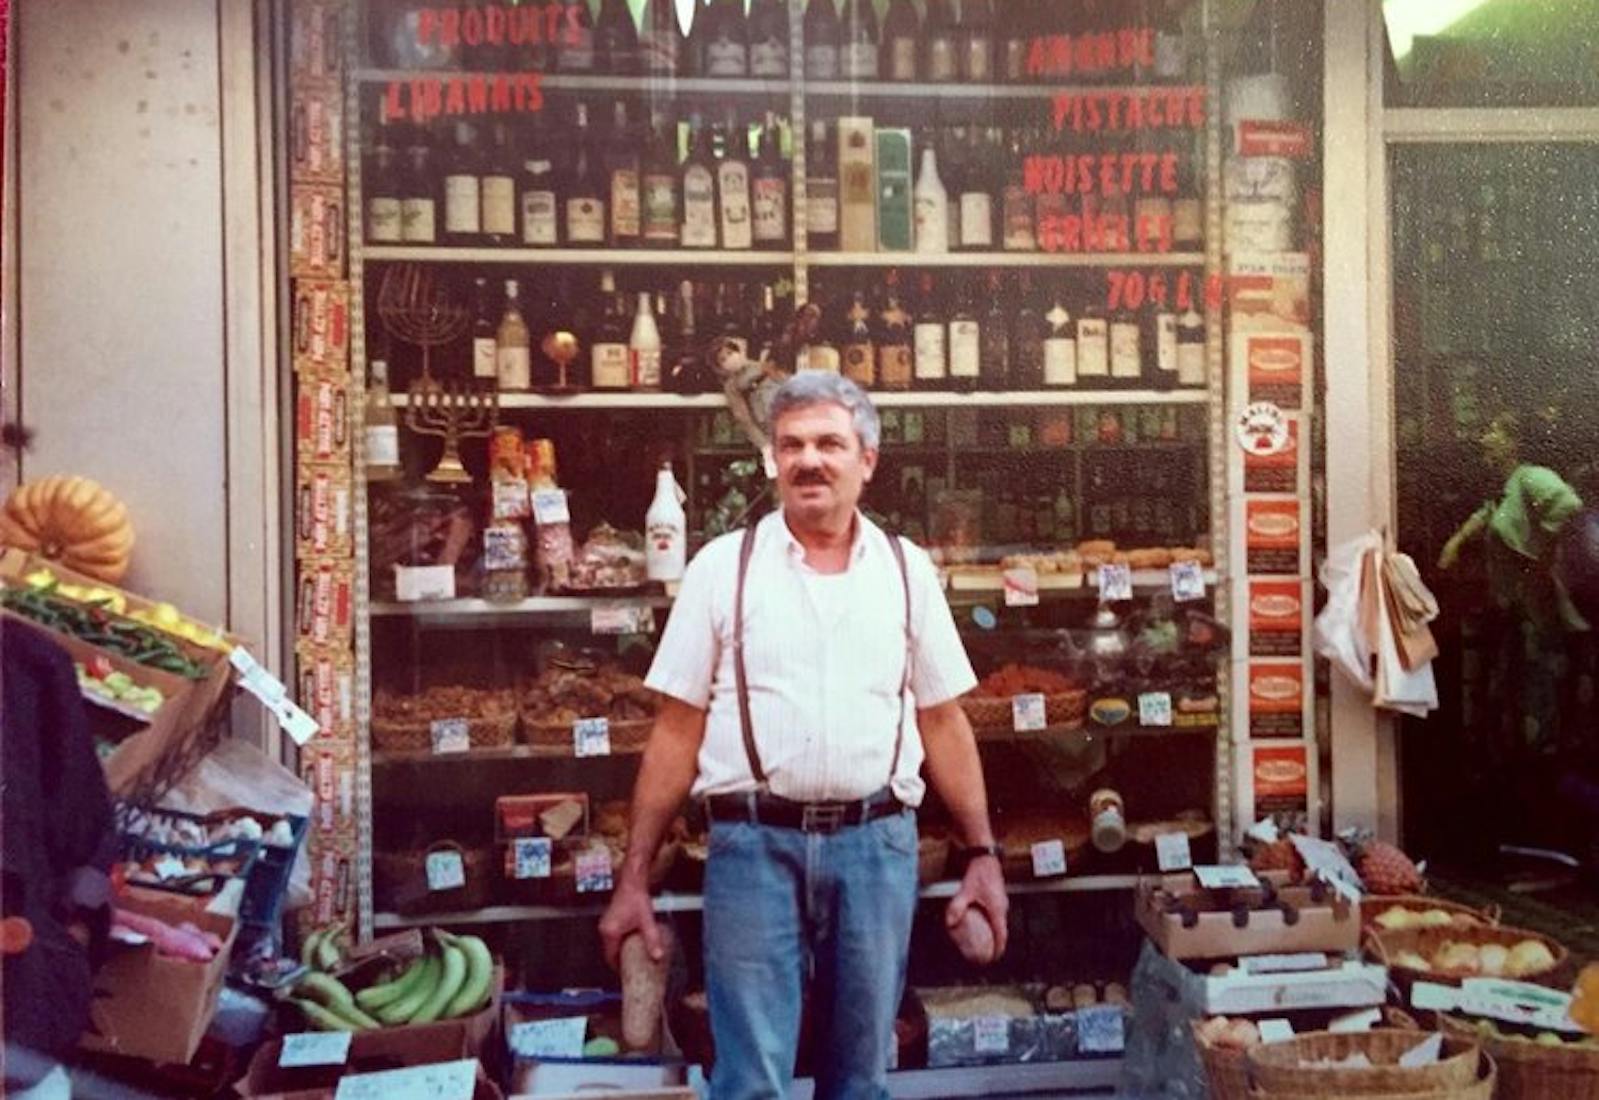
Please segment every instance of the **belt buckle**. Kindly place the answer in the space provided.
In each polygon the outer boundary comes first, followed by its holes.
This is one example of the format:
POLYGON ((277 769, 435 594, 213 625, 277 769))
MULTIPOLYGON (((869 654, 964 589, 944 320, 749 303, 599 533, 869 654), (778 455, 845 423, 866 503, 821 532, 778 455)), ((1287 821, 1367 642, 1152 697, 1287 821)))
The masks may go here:
POLYGON ((833 833, 843 826, 849 807, 842 804, 808 804, 803 807, 801 819, 801 830, 810 833, 833 833))

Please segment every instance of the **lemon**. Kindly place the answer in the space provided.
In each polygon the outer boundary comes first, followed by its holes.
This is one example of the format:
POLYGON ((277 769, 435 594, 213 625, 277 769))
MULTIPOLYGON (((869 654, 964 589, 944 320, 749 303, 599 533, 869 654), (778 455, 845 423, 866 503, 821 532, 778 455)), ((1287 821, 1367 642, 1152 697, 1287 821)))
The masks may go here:
POLYGON ((172 628, 184 620, 181 614, 171 603, 157 603, 153 609, 154 622, 162 627, 172 628))

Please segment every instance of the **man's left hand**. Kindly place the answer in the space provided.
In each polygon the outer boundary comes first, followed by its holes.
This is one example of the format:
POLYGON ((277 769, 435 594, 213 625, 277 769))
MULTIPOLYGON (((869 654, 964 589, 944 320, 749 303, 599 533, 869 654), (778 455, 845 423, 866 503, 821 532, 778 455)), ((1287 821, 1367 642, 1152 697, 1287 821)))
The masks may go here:
POLYGON ((1004 954, 1008 937, 1008 898, 999 860, 990 854, 973 859, 968 865, 959 889, 946 909, 946 927, 953 930, 964 917, 968 908, 975 904, 980 908, 988 920, 995 943, 995 960, 1004 954))

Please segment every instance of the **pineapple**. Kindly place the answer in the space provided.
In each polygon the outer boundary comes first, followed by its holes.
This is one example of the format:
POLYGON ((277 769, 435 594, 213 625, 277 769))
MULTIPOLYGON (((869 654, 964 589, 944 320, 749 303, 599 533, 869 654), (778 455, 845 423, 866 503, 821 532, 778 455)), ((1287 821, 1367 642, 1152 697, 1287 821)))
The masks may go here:
POLYGON ((1415 863, 1394 845, 1367 835, 1351 833, 1341 837, 1368 893, 1379 895, 1413 894, 1422 889, 1421 875, 1415 863))

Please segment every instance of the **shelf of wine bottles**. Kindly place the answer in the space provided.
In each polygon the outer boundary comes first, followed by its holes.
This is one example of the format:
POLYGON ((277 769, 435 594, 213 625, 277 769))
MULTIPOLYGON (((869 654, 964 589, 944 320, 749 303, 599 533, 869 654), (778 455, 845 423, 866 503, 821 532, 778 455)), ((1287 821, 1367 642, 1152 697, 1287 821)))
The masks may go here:
POLYGON ((400 245, 396 246, 368 246, 362 255, 369 262, 471 263, 519 264, 552 266, 597 265, 620 267, 679 266, 688 263, 698 266, 756 267, 761 266, 790 267, 795 259, 793 252, 704 250, 698 251, 643 249, 624 251, 603 248, 583 249, 561 248, 491 248, 400 245))
MULTIPOLYGON (((1071 390, 1056 389, 1009 392, 874 392, 872 401, 878 408, 1005 407, 1077 406, 1203 405, 1209 400, 1205 390, 1071 390)), ((696 410, 725 408, 727 400, 720 394, 679 395, 670 393, 629 391, 567 394, 525 393, 499 393, 499 408, 515 410, 608 409, 696 410)), ((409 403, 408 394, 394 393, 389 400, 395 408, 405 408, 409 403)))

